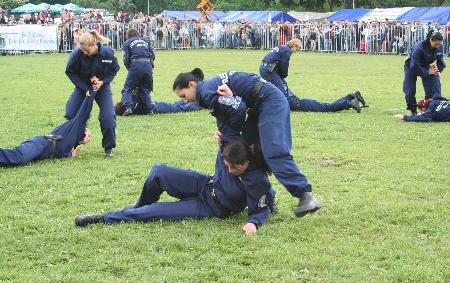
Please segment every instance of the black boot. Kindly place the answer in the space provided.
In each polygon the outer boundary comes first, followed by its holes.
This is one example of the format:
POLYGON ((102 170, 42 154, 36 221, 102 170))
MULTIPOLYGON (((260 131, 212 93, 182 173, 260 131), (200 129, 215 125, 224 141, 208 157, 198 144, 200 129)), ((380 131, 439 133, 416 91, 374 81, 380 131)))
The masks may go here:
POLYGON ((112 149, 105 149, 105 157, 113 157, 114 155, 112 149))
POLYGON ((357 111, 358 114, 359 112, 360 114, 361 110, 358 100, 356 98, 348 102, 348 104, 349 106, 357 111))
POLYGON ((295 210, 294 212, 297 217, 302 217, 306 215, 308 213, 313 213, 322 207, 320 203, 311 192, 305 192, 300 198, 298 206, 295 210))
POLYGON ((91 215, 85 215, 77 216, 75 219, 75 225, 78 226, 82 227, 87 225, 90 224, 101 223, 105 223, 103 214, 95 214, 91 215))
POLYGON ((356 99, 360 102, 363 107, 367 106, 366 105, 366 103, 361 93, 359 92, 361 91, 356 91, 352 93, 356 99))

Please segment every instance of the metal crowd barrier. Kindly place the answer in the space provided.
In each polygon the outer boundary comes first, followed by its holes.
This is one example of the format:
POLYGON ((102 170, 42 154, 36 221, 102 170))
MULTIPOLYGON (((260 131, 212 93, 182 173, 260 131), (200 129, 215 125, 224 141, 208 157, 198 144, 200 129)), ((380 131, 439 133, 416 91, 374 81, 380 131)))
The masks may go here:
MULTIPOLYGON (((316 23, 310 22, 294 24, 267 24, 213 23, 215 22, 200 23, 192 21, 181 22, 177 24, 167 24, 160 26, 154 23, 119 23, 115 22, 96 24, 75 25, 63 24, 58 27, 58 52, 69 52, 77 46, 73 33, 96 29, 111 40, 110 47, 120 51, 126 38, 126 31, 131 28, 136 28, 146 38, 150 41, 154 49, 222 48, 237 49, 269 49, 285 43, 289 40, 296 37, 301 39, 303 51, 322 52, 333 52, 379 54, 406 54, 418 42, 424 39, 428 31, 428 27, 421 24, 382 23, 342 22, 328 22, 316 23)), ((444 51, 448 53, 450 32, 443 26, 439 29, 444 36, 444 51)), ((31 53, 27 51, 2 51, 10 54, 31 53)))

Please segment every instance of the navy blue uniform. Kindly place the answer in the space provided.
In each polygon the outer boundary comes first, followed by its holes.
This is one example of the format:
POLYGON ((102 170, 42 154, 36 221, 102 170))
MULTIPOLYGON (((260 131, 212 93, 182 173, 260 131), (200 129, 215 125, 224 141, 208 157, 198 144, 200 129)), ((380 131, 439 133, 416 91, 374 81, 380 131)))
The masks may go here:
POLYGON ((441 73, 446 66, 443 60, 443 46, 436 48, 431 48, 427 39, 416 45, 410 53, 404 64, 404 73, 405 75, 403 85, 403 89, 408 110, 410 110, 415 113, 417 109, 416 92, 416 84, 417 78, 419 75, 422 79, 423 86, 425 91, 425 99, 436 98, 441 97, 441 85, 439 76, 435 75, 428 75, 430 64, 436 61, 437 67, 441 73))
POLYGON ((237 177, 229 173, 222 159, 217 157, 214 177, 193 171, 162 165, 154 165, 144 185, 140 196, 134 208, 130 208, 119 211, 109 212, 104 214, 105 223, 111 224, 123 221, 129 222, 140 221, 152 221, 160 219, 171 220, 179 220, 187 218, 193 218, 197 219, 217 217, 224 218, 243 211, 248 205, 248 222, 253 223, 258 226, 267 222, 269 211, 265 200, 270 184, 266 174, 259 170, 252 170, 251 165, 247 170, 246 178, 242 177, 237 177), (165 190, 169 195, 181 200, 174 202, 158 202, 161 195, 165 190))
POLYGON ((356 98, 353 94, 349 94, 331 103, 321 102, 311 99, 305 99, 307 98, 300 99, 293 95, 288 97, 288 102, 291 110, 297 111, 310 112, 335 112, 349 109, 353 109, 352 108, 349 103, 351 101, 356 98))
POLYGON ((122 97, 123 105, 127 108, 132 108, 134 103, 132 98, 133 94, 133 91, 138 90, 139 94, 146 97, 146 98, 143 102, 147 108, 152 108, 150 92, 153 90, 153 79, 152 75, 153 63, 155 59, 155 55, 148 42, 135 35, 124 42, 123 49, 123 58, 124 64, 128 70, 128 74, 122 92, 122 97))
MULTIPOLYGON (((144 95, 140 92, 132 96, 132 100, 133 104, 132 109, 132 114, 140 115, 155 114, 155 113, 159 114, 163 114, 183 112, 187 112, 200 110, 204 109, 196 103, 187 103, 181 99, 174 103, 154 101, 149 108, 148 104, 145 102, 148 101, 148 96, 144 95)), ((123 110, 127 109, 123 103, 122 103, 123 110)))
POLYGON ((403 120, 407 122, 450 122, 450 101, 442 97, 431 101, 428 106, 427 110, 420 115, 410 116, 404 116, 403 120))
POLYGON ((14 149, 0 149, 0 166, 16 166, 23 165, 29 162, 39 160, 52 158, 64 158, 72 156, 72 149, 77 146, 79 142, 84 138, 86 125, 92 106, 95 95, 93 92, 90 96, 85 98, 76 116, 73 118, 60 125, 51 131, 50 134, 63 136, 63 140, 56 142, 55 152, 53 152, 53 145, 48 139, 43 136, 35 136, 22 142, 19 146, 14 149))
MULTIPOLYGON (((254 74, 242 72, 228 72, 204 81, 199 81, 197 85, 197 100, 200 106, 215 111, 223 112, 230 117, 228 122, 225 118, 223 125, 218 125, 219 129, 230 127, 226 130, 232 138, 239 135, 245 120, 245 113, 247 109, 251 109, 252 115, 255 115, 257 122, 253 127, 257 127, 264 158, 277 179, 284 185, 293 196, 300 197, 305 192, 310 192, 312 188, 307 179, 300 171, 290 153, 292 144, 290 121, 290 111, 288 103, 282 92, 277 87, 270 83, 262 83, 260 77, 254 74), (218 86, 225 84, 233 91, 234 97, 219 96, 216 91, 218 86), (256 95, 255 94, 255 86, 263 84, 256 95)), ((221 136, 224 140, 228 137, 221 136)))
POLYGON ((289 90, 285 79, 288 75, 289 64, 291 53, 292 53, 290 47, 287 45, 281 45, 274 48, 265 56, 260 66, 259 71, 262 78, 270 82, 280 89, 286 97, 293 95, 289 90))
POLYGON ((114 110, 112 95, 110 84, 119 70, 118 60, 114 55, 114 50, 98 43, 98 54, 90 56, 85 55, 78 47, 71 54, 68 61, 66 69, 66 74, 75 86, 75 89, 67 102, 66 109, 65 118, 70 119, 75 116, 83 101, 87 90, 91 89, 90 77, 97 76, 104 84, 96 93, 95 99, 100 109, 99 118, 101 130, 103 135, 102 146, 106 149, 110 149, 116 146, 115 138, 116 118, 114 110))
POLYGON ((281 45, 271 50, 269 54, 266 55, 261 64, 259 69, 260 75, 262 78, 273 84, 284 94, 288 101, 290 110, 294 111, 317 112, 331 112, 343 110, 349 108, 343 108, 343 101, 336 101, 335 103, 331 104, 319 102, 311 99, 301 99, 294 95, 290 90, 285 79, 288 75, 289 62, 291 54, 291 50, 289 46, 285 45, 281 45))

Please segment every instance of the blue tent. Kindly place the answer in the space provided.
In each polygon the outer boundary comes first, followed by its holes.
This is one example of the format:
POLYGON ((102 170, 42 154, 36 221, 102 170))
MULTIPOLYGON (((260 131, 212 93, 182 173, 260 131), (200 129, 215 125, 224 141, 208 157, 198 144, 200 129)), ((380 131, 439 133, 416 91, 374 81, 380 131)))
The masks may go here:
POLYGON ((403 22, 408 21, 434 22, 439 22, 442 24, 447 24, 450 20, 450 7, 418 7, 411 10, 396 19, 403 22))
MULTIPOLYGON (((165 10, 159 15, 166 17, 174 18, 178 20, 188 19, 193 20, 198 20, 201 16, 200 12, 196 11, 173 11, 165 10)), ((217 20, 224 16, 225 14, 224 12, 220 11, 212 11, 210 15, 208 16, 213 20, 217 20)))
POLYGON ((419 21, 426 22, 438 22, 442 24, 447 24, 450 20, 450 7, 433 7, 426 13, 419 18, 419 21))
POLYGON ((329 21, 357 21, 363 17, 368 13, 372 11, 372 9, 369 9, 360 8, 356 9, 342 9, 336 12, 329 17, 328 18, 329 21))
POLYGON ((282 11, 229 11, 218 21, 223 22, 236 22, 240 21, 247 20, 254 22, 295 22, 298 20, 291 16, 287 13, 282 11))
POLYGON ((422 16, 432 9, 432 7, 416 7, 399 16, 396 20, 403 22, 414 21, 416 21, 422 16))
POLYGON ((27 13, 36 12, 40 11, 37 5, 31 4, 32 3, 27 3, 27 4, 17 7, 11 10, 11 13, 27 13))
POLYGON ((223 22, 234 22, 242 20, 251 18, 255 16, 257 12, 258 11, 229 11, 225 13, 225 15, 218 21, 223 22))

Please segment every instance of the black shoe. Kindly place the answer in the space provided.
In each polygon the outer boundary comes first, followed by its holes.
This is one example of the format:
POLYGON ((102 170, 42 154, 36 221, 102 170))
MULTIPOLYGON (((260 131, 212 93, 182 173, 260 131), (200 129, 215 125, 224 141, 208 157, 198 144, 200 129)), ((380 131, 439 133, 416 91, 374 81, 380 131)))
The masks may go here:
POLYGON ((123 115, 124 116, 128 116, 132 114, 133 112, 132 108, 131 107, 127 107, 123 115))
POLYGON ((349 106, 357 111, 357 113, 360 113, 361 112, 361 108, 359 104, 359 102, 356 98, 348 102, 349 106))
POLYGON ((361 95, 360 91, 357 91, 353 92, 353 94, 358 101, 359 101, 364 108, 366 105, 365 101, 362 95, 361 95))
POLYGON ((105 157, 113 157, 114 155, 112 149, 105 149, 105 157))
POLYGON ((78 226, 82 227, 87 225, 90 224, 101 223, 105 223, 103 214, 95 214, 91 215, 85 215, 77 216, 75 219, 75 225, 78 226))
POLYGON ((311 192, 305 192, 300 198, 298 206, 295 210, 294 212, 297 217, 302 217, 309 213, 313 213, 321 208, 321 204, 320 203, 311 192))

